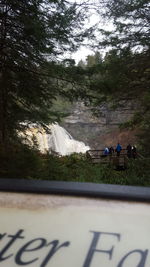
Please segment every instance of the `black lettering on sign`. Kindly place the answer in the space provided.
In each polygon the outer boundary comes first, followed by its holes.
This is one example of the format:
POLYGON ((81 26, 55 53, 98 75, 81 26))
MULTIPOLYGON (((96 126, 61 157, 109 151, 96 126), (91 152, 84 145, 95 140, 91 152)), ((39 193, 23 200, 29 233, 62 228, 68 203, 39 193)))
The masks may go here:
POLYGON ((5 235, 6 237, 6 233, 2 234, 0 234, 0 241, 5 235))
MULTIPOLYGON (((0 234, 0 240, 6 240, 4 247, 0 251, 0 263, 12 257, 14 262, 15 260, 16 265, 32 265, 33 262, 41 261, 36 264, 40 267, 46 267, 55 254, 63 248, 70 246, 70 242, 66 241, 60 245, 60 240, 53 240, 49 242, 47 239, 41 237, 30 240, 27 242, 23 241, 23 244, 20 244, 25 237, 21 234, 25 231, 21 229, 12 235, 6 233, 0 234), (38 256, 34 256, 34 251, 41 250, 42 248, 42 260, 38 256), (13 245, 19 243, 19 249, 15 253, 11 253, 11 248, 14 252, 13 245), (25 260, 25 255, 29 255, 28 260, 25 260), (20 241, 21 238, 21 242, 18 241, 20 241)), ((105 238, 106 235, 113 238, 115 242, 119 242, 121 238, 121 234, 117 233, 108 232, 104 232, 90 231, 92 234, 92 240, 87 254, 84 263, 82 267, 92 267, 92 263, 95 253, 102 253, 106 255, 106 265, 109 259, 110 262, 112 259, 115 246, 112 244, 110 244, 110 248, 106 250, 103 245, 101 239, 102 235, 105 238)), ((122 256, 116 267, 125 267, 128 263, 128 259, 131 259, 132 256, 136 254, 137 255, 135 265, 134 267, 146 267, 146 262, 148 254, 148 249, 143 250, 135 249, 122 256)), ((102 264, 99 262, 99 266, 102 264)))
POLYGON ((131 251, 128 253, 122 258, 117 266, 118 267, 123 267, 124 265, 125 260, 131 255, 131 254, 136 253, 140 254, 140 262, 134 267, 145 267, 146 257, 147 259, 148 250, 143 251, 138 249, 136 250, 131 251))
MULTIPOLYGON (((22 237, 21 235, 24 230, 20 230, 14 235, 9 235, 7 236, 11 238, 10 240, 6 245, 0 252, 0 262, 5 260, 13 256, 13 254, 7 255, 8 256, 4 255, 8 250, 14 243, 17 239, 24 239, 23 235, 22 237)), ((2 238, 3 238, 5 234, 4 234, 2 238)))
POLYGON ((48 262, 52 257, 60 248, 64 247, 68 247, 70 244, 70 242, 69 241, 65 242, 59 246, 58 247, 59 241, 57 240, 55 240, 47 244, 47 246, 52 245, 52 247, 47 255, 44 259, 44 260, 40 266, 40 267, 44 267, 46 266, 48 262))
POLYGON ((28 242, 21 248, 19 250, 16 255, 15 260, 15 262, 19 265, 27 265, 32 263, 38 260, 39 259, 38 257, 30 260, 31 261, 26 261, 26 262, 22 260, 23 254, 26 252, 27 253, 35 251, 42 248, 46 243, 46 239, 42 238, 36 238, 38 239, 34 239, 28 242), (35 242, 35 247, 31 248, 29 247, 34 244, 35 242))
POLYGON ((95 252, 105 253, 108 254, 109 258, 110 261, 112 259, 113 249, 114 251, 114 246, 112 246, 110 250, 104 250, 100 249, 102 250, 96 248, 96 247, 101 235, 110 235, 116 237, 120 242, 120 236, 122 236, 118 233, 101 232, 90 231, 94 234, 92 235, 94 235, 88 252, 84 263, 83 266, 84 267, 90 267, 91 265, 92 260, 95 252))
POLYGON ((11 239, 9 241, 1 250, 0 253, 0 262, 4 261, 13 256, 14 256, 15 263, 18 265, 28 265, 33 263, 40 259, 38 258, 40 257, 34 257, 33 254, 34 251, 40 250, 43 248, 47 248, 48 251, 45 257, 43 256, 41 257, 44 258, 40 261, 42 261, 41 265, 39 265, 37 266, 44 267, 45 267, 53 256, 55 255, 57 251, 64 247, 68 247, 70 244, 69 240, 61 244, 60 245, 59 240, 54 240, 50 242, 49 242, 44 238, 39 238, 33 239, 27 242, 22 246, 20 246, 20 247, 16 253, 16 255, 8 253, 9 248, 12 247, 17 239, 24 239, 25 237, 20 235, 25 231, 23 230, 19 230, 16 234, 12 235, 7 235, 7 233, 1 234, 0 235, 0 240, 4 238, 5 236, 11 239), (28 254, 31 253, 31 259, 27 261, 26 261, 23 259, 25 254, 28 254))

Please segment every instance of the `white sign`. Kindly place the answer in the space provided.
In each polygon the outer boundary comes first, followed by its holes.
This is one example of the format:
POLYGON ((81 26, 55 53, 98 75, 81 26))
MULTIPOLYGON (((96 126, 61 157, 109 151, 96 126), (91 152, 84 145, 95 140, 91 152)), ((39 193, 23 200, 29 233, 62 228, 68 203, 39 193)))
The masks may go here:
POLYGON ((123 201, 96 199, 81 197, 30 194, 14 193, 0 193, 0 266, 5 267, 23 266, 40 267, 136 267, 150 267, 150 205, 145 203, 140 203, 123 201))

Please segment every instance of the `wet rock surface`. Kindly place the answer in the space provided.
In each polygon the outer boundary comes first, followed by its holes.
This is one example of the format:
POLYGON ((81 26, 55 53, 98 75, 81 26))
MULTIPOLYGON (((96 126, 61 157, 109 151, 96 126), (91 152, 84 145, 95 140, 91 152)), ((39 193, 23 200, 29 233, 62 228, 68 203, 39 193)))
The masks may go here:
POLYGON ((83 103, 73 103, 70 115, 64 119, 64 121, 60 124, 76 139, 82 141, 87 145, 94 149, 101 149, 107 145, 107 146, 111 145, 115 146, 118 141, 125 147, 129 142, 134 143, 136 142, 135 131, 124 130, 120 130, 119 127, 120 124, 125 122, 131 118, 136 109, 135 103, 128 103, 128 105, 121 106, 114 110, 109 106, 105 103, 100 106, 97 111, 98 117, 94 116, 91 111, 90 107, 86 107, 83 103))

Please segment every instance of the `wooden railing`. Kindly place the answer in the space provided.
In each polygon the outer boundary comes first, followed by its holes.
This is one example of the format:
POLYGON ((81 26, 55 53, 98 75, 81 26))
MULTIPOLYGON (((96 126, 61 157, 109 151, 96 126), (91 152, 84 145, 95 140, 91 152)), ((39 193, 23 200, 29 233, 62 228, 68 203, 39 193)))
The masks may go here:
MULTIPOLYGON (((104 149, 102 150, 88 150, 86 153, 87 157, 90 158, 98 158, 108 156, 112 156, 116 155, 116 152, 115 152, 111 154, 105 155, 104 153, 104 149)), ((122 149, 120 153, 120 155, 127 155, 127 149, 122 149)))
POLYGON ((102 150, 88 150, 86 153, 87 158, 89 158, 92 163, 96 163, 107 164, 113 165, 116 169, 126 169, 129 159, 127 156, 127 149, 122 149, 119 156, 118 156, 116 152, 115 152, 111 154, 105 155, 104 153, 104 149, 102 150))

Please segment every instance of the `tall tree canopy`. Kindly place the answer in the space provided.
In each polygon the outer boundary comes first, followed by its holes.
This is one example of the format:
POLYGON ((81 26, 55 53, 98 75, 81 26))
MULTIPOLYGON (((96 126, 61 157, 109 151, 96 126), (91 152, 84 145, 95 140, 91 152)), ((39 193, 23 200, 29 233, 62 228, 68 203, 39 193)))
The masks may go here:
MULTIPOLYGON (((109 45, 112 47, 122 48, 127 47, 134 48, 134 52, 137 49, 146 50, 149 48, 150 40, 150 26, 149 28, 150 20, 149 12, 150 8, 150 4, 149 0, 106 0, 103 5, 104 8, 99 9, 101 14, 104 19, 109 20, 113 23, 114 27, 114 31, 108 31, 100 30, 103 35, 104 32, 104 40, 100 43, 103 45, 109 45)), ((100 2, 102 1, 97 1, 100 2)))
POLYGON ((150 54, 149 43, 150 39, 149 28, 149 9, 150 5, 148 0, 110 0, 103 1, 97 0, 93 7, 89 1, 84 1, 79 4, 76 2, 64 0, 1 0, 0 11, 0 124, 0 143, 5 145, 16 136, 16 130, 21 130, 26 127, 28 122, 34 122, 42 124, 54 121, 58 118, 59 114, 53 111, 52 107, 54 101, 58 95, 69 97, 71 99, 79 96, 85 98, 85 86, 89 85, 88 94, 96 100, 96 104, 103 100, 114 99, 120 101, 120 98, 126 98, 139 99, 141 110, 136 121, 141 121, 142 115, 146 117, 149 112, 149 101, 150 97, 149 88, 149 62, 150 54), (88 10, 92 8, 97 11, 106 21, 112 21, 114 26, 114 30, 108 31, 98 28, 97 43, 97 48, 108 48, 113 50, 108 53, 103 61, 99 53, 87 58, 88 69, 81 66, 76 67, 71 59, 62 61, 62 55, 67 51, 72 51, 76 50, 86 37, 92 33, 90 28, 85 30, 84 26, 84 22, 88 15, 88 10), (92 66, 97 63, 97 67, 92 66), (78 86, 74 83, 78 81, 78 86))
POLYGON ((65 64, 58 64, 60 56, 66 51, 74 51, 89 33, 89 30, 83 30, 83 24, 86 17, 87 13, 83 11, 81 6, 75 3, 63 0, 1 0, 0 9, 0 144, 6 145, 10 139, 14 138, 16 134, 16 130, 22 130, 26 125, 21 122, 35 122, 44 123, 56 120, 57 114, 51 110, 53 100, 60 94, 65 93, 62 85, 68 78, 69 74, 69 67, 64 70, 65 64))
POLYGON ((116 106, 129 101, 134 101, 137 105, 137 109, 132 120, 127 125, 132 127, 135 125, 138 129, 140 133, 140 137, 144 152, 149 154, 150 145, 148 145, 150 142, 149 137, 150 123, 150 2, 147 0, 115 0, 103 1, 97 0, 97 11, 103 19, 108 23, 112 23, 113 27, 111 27, 109 31, 103 28, 99 25, 97 37, 97 44, 95 41, 95 46, 98 49, 107 49, 107 52, 102 62, 92 68, 89 69, 90 83, 91 91, 93 95, 93 103, 97 106, 103 101, 109 101, 116 106))

